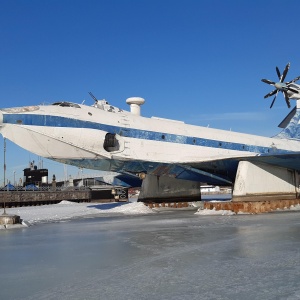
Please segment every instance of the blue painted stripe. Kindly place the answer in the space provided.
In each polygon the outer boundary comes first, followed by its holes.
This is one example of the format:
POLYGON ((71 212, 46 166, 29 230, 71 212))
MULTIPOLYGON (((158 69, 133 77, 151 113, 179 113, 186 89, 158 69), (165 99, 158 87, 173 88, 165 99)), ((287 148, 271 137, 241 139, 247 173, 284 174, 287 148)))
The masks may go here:
POLYGON ((224 149, 258 153, 267 155, 270 154, 277 154, 294 153, 291 151, 280 149, 274 149, 270 147, 267 147, 230 142, 180 135, 161 132, 157 132, 139 129, 128 128, 86 121, 71 118, 47 115, 25 114, 3 114, 3 123, 24 125, 41 126, 55 127, 78 128, 95 129, 117 134, 121 136, 155 141, 166 142, 190 145, 224 149))

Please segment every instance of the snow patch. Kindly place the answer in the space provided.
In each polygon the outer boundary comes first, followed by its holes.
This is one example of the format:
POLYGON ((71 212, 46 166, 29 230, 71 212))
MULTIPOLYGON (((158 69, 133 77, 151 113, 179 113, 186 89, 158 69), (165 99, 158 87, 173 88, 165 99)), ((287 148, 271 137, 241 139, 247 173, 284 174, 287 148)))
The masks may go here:
POLYGON ((28 227, 23 225, 23 224, 8 224, 3 226, 5 227, 2 229, 12 229, 21 228, 28 227))
POLYGON ((128 214, 145 214, 154 213, 154 211, 147 206, 145 205, 141 202, 137 202, 135 203, 130 203, 120 206, 110 209, 109 212, 119 213, 128 214))
POLYGON ((76 202, 68 201, 66 200, 63 200, 57 204, 60 205, 69 205, 78 204, 76 202))
POLYGON ((228 210, 216 210, 214 207, 212 210, 208 209, 200 209, 194 214, 201 215, 236 215, 236 213, 232 211, 228 210))
POLYGON ((290 210, 295 211, 299 211, 300 209, 300 204, 296 204, 298 205, 293 206, 295 205, 291 205, 290 210))
POLYGON ((31 224, 26 221, 22 220, 22 225, 25 227, 29 227, 30 225, 31 224))

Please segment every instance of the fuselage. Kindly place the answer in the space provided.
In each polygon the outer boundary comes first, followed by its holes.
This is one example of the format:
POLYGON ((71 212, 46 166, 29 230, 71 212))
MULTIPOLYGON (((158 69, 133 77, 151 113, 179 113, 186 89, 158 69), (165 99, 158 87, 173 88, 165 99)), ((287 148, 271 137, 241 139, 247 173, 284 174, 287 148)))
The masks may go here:
POLYGON ((67 102, 59 102, 52 105, 44 105, 5 109, 0 110, 0 129, 2 135, 23 148, 40 156, 84 168, 112 171, 147 172, 161 164, 166 165, 184 165, 195 166, 200 163, 233 158, 283 154, 296 152, 300 150, 299 141, 287 139, 270 138, 185 124, 182 122, 158 118, 147 118, 124 111, 107 104, 100 107, 75 104, 67 102))

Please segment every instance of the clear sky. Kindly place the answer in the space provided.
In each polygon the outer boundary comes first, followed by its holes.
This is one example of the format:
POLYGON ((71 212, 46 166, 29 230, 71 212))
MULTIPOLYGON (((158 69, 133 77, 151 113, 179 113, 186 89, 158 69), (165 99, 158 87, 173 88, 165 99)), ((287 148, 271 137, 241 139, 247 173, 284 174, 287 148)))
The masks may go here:
MULTIPOLYGON (((155 116, 181 120, 187 123, 267 136, 271 136, 279 132, 277 126, 289 111, 280 93, 272 109, 268 109, 273 98, 265 100, 263 96, 272 90, 270 86, 261 82, 262 78, 276 80, 276 65, 282 71, 287 63, 291 61, 291 68, 287 76, 288 81, 300 75, 299 0, 280 1, 252 0, 101 0, 0 0, 0 107, 24 106, 65 100, 93 105, 93 101, 88 94, 89 90, 99 99, 105 99, 115 106, 128 110, 125 99, 132 96, 142 96, 146 101, 141 111, 144 116, 155 116)), ((7 141, 7 177, 13 182, 13 173, 18 178, 22 176, 22 171, 31 160, 39 161, 37 157, 7 141)), ((49 168, 49 175, 55 174, 59 177, 64 175, 64 166, 44 159, 43 166, 49 168)), ((0 154, 3 147, 3 138, 0 138, 0 154)), ((0 185, 4 179, 0 168, 0 185)), ((3 166, 3 155, 0 155, 0 166, 3 166)), ((79 172, 76 168, 68 172, 79 172)))

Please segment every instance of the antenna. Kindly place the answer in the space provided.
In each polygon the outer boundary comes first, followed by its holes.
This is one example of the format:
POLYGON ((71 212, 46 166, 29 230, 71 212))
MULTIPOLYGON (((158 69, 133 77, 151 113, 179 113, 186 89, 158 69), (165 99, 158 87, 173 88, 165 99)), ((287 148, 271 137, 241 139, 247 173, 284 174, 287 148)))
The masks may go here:
POLYGON ((98 102, 97 98, 90 92, 89 93, 89 94, 96 103, 98 102))

